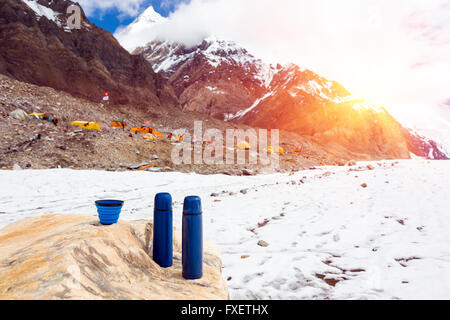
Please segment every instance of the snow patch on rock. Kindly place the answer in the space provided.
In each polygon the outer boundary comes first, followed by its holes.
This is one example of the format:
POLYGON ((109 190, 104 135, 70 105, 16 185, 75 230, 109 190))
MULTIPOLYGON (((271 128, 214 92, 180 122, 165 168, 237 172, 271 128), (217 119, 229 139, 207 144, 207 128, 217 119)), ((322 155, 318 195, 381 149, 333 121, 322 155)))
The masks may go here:
POLYGON ((41 17, 45 16, 48 20, 55 22, 60 28, 62 25, 58 17, 61 13, 56 12, 50 8, 49 8, 38 3, 37 0, 23 0, 24 3, 34 11, 38 18, 38 21, 41 17))

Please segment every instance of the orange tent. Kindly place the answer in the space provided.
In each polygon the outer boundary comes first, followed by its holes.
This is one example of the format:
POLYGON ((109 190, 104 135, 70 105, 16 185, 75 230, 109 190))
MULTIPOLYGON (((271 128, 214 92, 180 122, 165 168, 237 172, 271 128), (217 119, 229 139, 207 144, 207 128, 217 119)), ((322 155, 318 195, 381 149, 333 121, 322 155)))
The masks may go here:
POLYGON ((119 128, 121 129, 125 129, 126 127, 126 123, 123 121, 112 121, 110 125, 111 125, 111 127, 119 128))
POLYGON ((130 131, 130 132, 135 133, 141 133, 152 134, 154 133, 154 129, 151 127, 141 127, 137 128, 132 128, 130 131))

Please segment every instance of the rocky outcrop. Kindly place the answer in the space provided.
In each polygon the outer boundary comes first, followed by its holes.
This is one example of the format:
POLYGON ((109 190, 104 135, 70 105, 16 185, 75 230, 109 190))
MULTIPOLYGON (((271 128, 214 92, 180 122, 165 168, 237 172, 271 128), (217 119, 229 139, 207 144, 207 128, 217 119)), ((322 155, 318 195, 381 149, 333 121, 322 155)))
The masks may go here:
POLYGON ((178 101, 171 87, 164 78, 154 72, 150 64, 141 57, 130 55, 110 33, 90 23, 81 10, 81 29, 70 29, 67 24, 67 8, 74 2, 66 0, 32 0, 25 2, 21 0, 0 0, 0 72, 21 81, 28 82, 41 86, 46 86, 94 101, 100 102, 105 91, 111 92, 111 104, 149 104, 164 107, 178 105, 178 101))
POLYGON ((29 218, 11 225, 0 231, 0 299, 153 299, 216 299, 221 300, 229 298, 227 288, 221 276, 221 259, 217 247, 210 243, 205 243, 204 266, 204 276, 201 280, 190 281, 184 280, 181 275, 181 241, 179 232, 174 232, 174 267, 166 269, 161 268, 151 259, 152 223, 148 221, 121 222, 111 226, 101 226, 96 217, 79 215, 47 215, 34 218, 29 218))

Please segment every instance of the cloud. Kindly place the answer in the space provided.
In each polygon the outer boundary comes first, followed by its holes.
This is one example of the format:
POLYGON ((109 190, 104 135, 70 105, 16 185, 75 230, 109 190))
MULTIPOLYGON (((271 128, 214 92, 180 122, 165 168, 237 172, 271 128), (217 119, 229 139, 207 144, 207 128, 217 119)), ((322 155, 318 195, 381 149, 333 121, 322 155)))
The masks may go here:
POLYGON ((167 10, 171 10, 178 6, 180 3, 181 2, 186 2, 190 0, 162 0, 159 6, 161 8, 167 10))
POLYGON ((450 0, 339 0, 286 0, 282 1, 264 0, 192 0, 187 4, 182 4, 169 17, 168 21, 121 40, 125 42, 142 45, 156 37, 181 42, 189 46, 194 45, 208 35, 214 35, 220 38, 234 40, 256 55, 272 62, 292 62, 312 70, 330 79, 337 80, 355 94, 381 105, 404 117, 419 118, 430 106, 444 103, 448 98, 448 89, 450 81, 450 0))
POLYGON ((88 16, 89 16, 98 10, 98 11, 103 12, 114 9, 117 9, 121 15, 127 16, 134 17, 138 15, 141 7, 149 1, 146 0, 76 0, 81 5, 88 16))

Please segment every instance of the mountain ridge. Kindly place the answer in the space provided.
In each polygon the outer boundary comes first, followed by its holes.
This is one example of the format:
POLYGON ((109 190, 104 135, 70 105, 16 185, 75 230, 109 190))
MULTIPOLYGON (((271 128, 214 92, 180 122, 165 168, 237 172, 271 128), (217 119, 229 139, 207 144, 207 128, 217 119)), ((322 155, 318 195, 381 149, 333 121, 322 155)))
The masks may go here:
POLYGON ((171 88, 163 77, 155 73, 149 63, 141 57, 129 54, 110 33, 89 22, 81 7, 81 29, 70 29, 67 25, 67 8, 75 3, 68 0, 0 0, 0 72, 19 80, 42 86, 48 86, 93 101, 100 101, 105 91, 111 92, 111 104, 148 103, 164 106, 179 104, 171 88))
MULTIPOLYGON (((0 49, 0 72, 18 80, 49 87, 98 102, 105 91, 111 92, 111 105, 128 104, 144 109, 149 107, 165 109, 181 106, 182 110, 202 114, 237 125, 289 131, 320 143, 322 147, 350 155, 360 154, 362 159, 380 159, 409 158, 412 152, 418 156, 439 159, 449 159, 437 143, 405 128, 384 109, 356 99, 340 84, 293 64, 283 66, 267 64, 234 42, 208 37, 195 46, 186 47, 178 43, 155 40, 129 54, 110 33, 90 23, 82 11, 82 28, 78 30, 66 29, 64 11, 74 2, 66 0, 0 0, 0 32, 2 45, 0 49)), ((138 18, 137 22, 163 23, 165 18, 158 19, 156 11, 148 9, 143 17, 138 18)))
POLYGON ((324 78, 309 70, 301 68, 294 64, 273 66, 265 63, 231 41, 219 40, 211 36, 196 46, 188 48, 178 43, 156 40, 151 42, 145 47, 137 48, 133 53, 142 56, 154 65, 155 70, 163 74, 174 88, 183 109, 205 113, 216 118, 256 127, 271 129, 275 128, 295 132, 299 134, 318 138, 325 144, 339 143, 352 152, 367 153, 375 157, 394 158, 410 158, 411 153, 432 159, 449 159, 439 144, 405 128, 383 108, 354 97, 341 84, 324 78))

